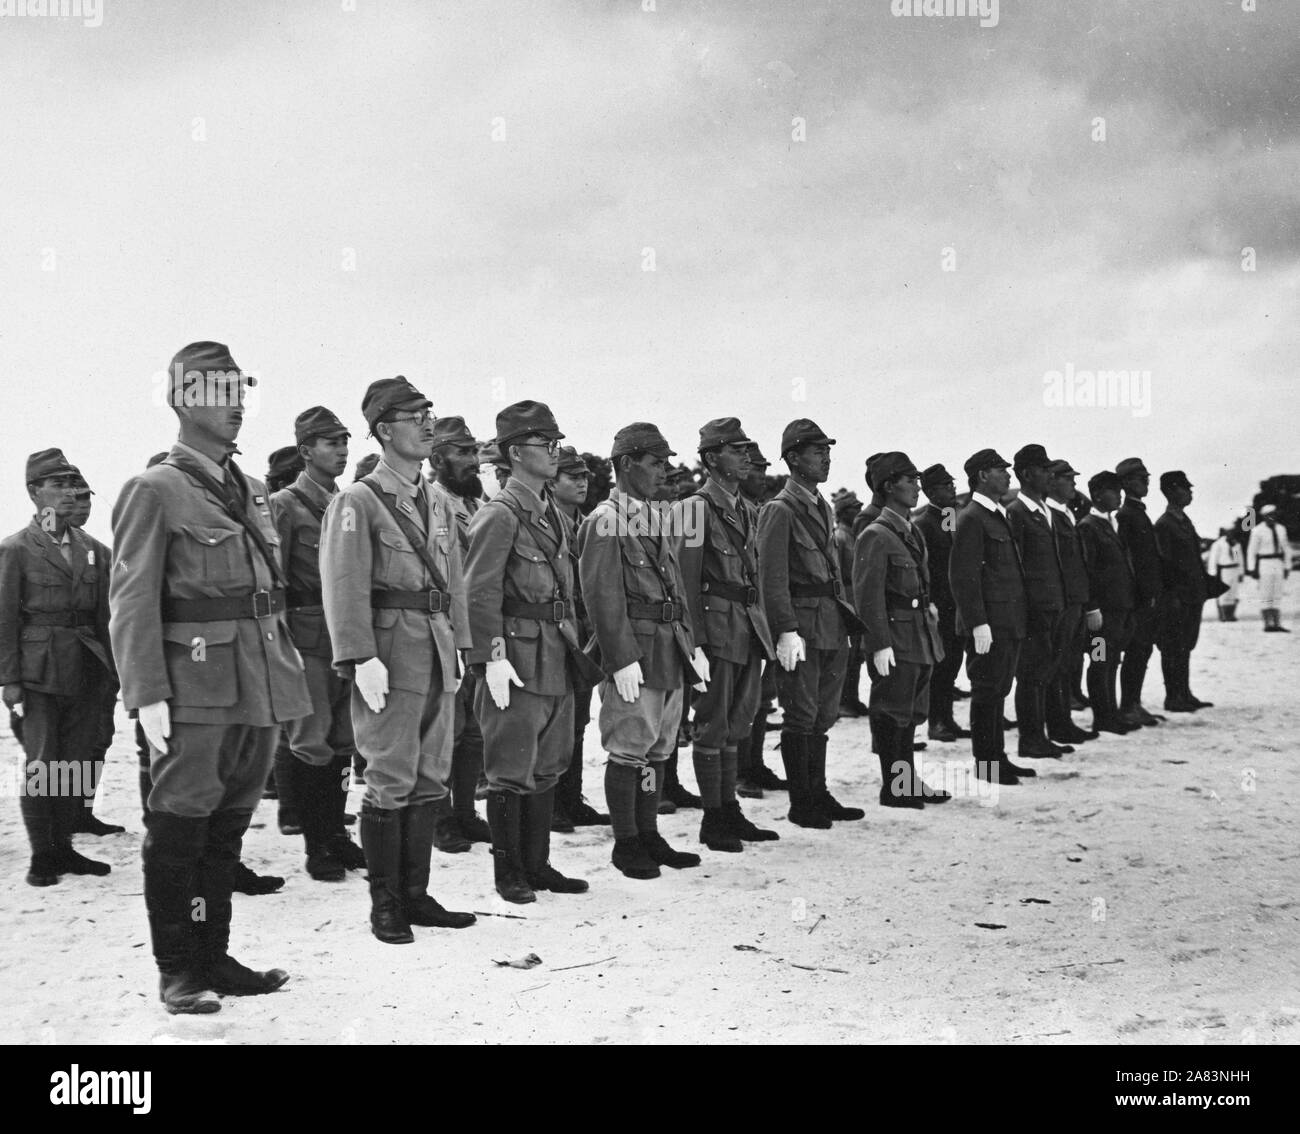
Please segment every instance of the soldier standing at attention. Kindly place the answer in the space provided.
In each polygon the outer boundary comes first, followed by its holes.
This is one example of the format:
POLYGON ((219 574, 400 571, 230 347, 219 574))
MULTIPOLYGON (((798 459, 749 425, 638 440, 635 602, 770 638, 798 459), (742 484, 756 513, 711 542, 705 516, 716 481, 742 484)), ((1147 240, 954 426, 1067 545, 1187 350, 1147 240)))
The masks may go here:
POLYGON ((930 595, 938 613, 938 625, 943 657, 935 663, 930 683, 929 738, 941 742, 949 742, 970 737, 970 732, 957 726, 953 714, 955 680, 962 664, 963 650, 955 630, 956 610, 948 577, 948 571, 956 519, 956 493, 954 479, 942 464, 934 464, 920 474, 920 488, 927 495, 928 505, 913 523, 926 544, 930 582, 930 595))
POLYGON ((1121 664, 1120 675, 1120 717, 1132 728, 1157 725, 1164 719, 1145 710, 1141 704, 1141 694, 1146 672, 1159 630, 1159 619, 1163 608, 1160 600, 1163 589, 1161 562, 1153 525, 1143 501, 1149 491, 1151 476, 1140 458, 1127 458, 1115 467, 1124 491, 1124 502, 1116 514, 1119 533, 1128 548, 1137 581, 1137 604, 1135 608, 1133 631, 1121 664))
POLYGON ((909 458, 902 452, 890 452, 877 457, 874 480, 884 502, 881 515, 867 526, 857 539, 851 575, 856 609, 861 620, 871 682, 870 711, 875 722, 882 783, 879 800, 882 806, 921 809, 925 803, 938 804, 949 801, 948 793, 928 788, 916 773, 913 754, 914 728, 928 717, 931 671, 943 654, 936 609, 930 603, 930 576, 925 542, 909 518, 919 496, 919 473, 909 458))
POLYGON ((694 700, 693 762, 704 808, 699 840, 714 851, 740 852, 744 841, 770 841, 780 838, 775 832, 758 828, 744 816, 736 796, 739 745, 748 741, 760 696, 762 663, 774 655, 758 587, 756 530, 758 513, 739 493, 740 482, 749 471, 749 440, 736 417, 711 420, 700 429, 699 454, 709 479, 681 507, 695 509, 694 537, 684 541, 680 558, 691 622, 709 663, 710 683, 694 700))
POLYGON ((1166 688, 1165 707, 1167 711, 1186 712, 1212 707, 1212 703, 1195 698, 1190 689, 1190 657, 1198 641, 1203 608, 1206 598, 1205 572, 1201 557, 1200 537, 1184 510, 1193 500, 1192 486, 1183 471, 1169 471, 1160 476, 1160 487, 1168 502, 1166 510, 1154 523, 1155 538, 1162 562, 1163 604, 1160 620, 1161 633, 1157 641, 1161 654, 1162 671, 1166 688))
POLYGON ((991 782, 1015 785, 1023 778, 1037 776, 1034 770, 1012 764, 1005 751, 1003 707, 1015 676, 1028 621, 1024 570, 1008 516, 1001 502, 1009 487, 1008 463, 993 449, 983 449, 971 456, 964 465, 971 491, 970 501, 958 514, 949 568, 950 584, 956 607, 957 635, 970 639, 966 664, 971 683, 971 734, 976 776, 991 782))
POLYGON ((1228 589, 1215 600, 1220 622, 1236 621, 1235 609, 1238 603, 1239 586, 1243 571, 1242 550, 1233 538, 1233 527, 1223 527, 1209 549, 1207 569, 1228 589))
MULTIPOLYGON (((439 814, 435 828, 435 848, 445 853, 467 853, 474 842, 491 843, 489 825, 476 812, 475 801, 478 784, 484 773, 483 738, 474 708, 478 679, 473 671, 464 673, 457 695, 449 796, 438 802, 439 814)), ((469 555, 469 524, 486 499, 479 475, 479 447, 461 416, 439 417, 434 426, 435 442, 431 464, 432 469, 431 490, 437 502, 444 505, 455 521, 456 536, 462 557, 469 555)))
POLYGON ((831 439, 810 419, 798 419, 786 425, 780 449, 791 473, 782 489, 760 512, 758 530, 760 585, 769 628, 776 641, 778 694, 783 711, 781 746, 790 792, 789 820, 799 826, 827 830, 833 821, 865 818, 864 810, 842 806, 828 790, 826 776, 827 732, 836 721, 848 654, 848 633, 858 625, 839 573, 839 560, 832 538, 834 522, 829 505, 817 489, 829 476, 831 439))
MULTIPOLYGON (((835 545, 840 561, 840 578, 846 582, 851 578, 855 538, 852 521, 862 512, 862 505, 856 494, 850 490, 841 489, 832 494, 831 500, 836 522, 834 536, 835 545)), ((868 715, 867 706, 860 700, 860 683, 863 660, 861 632, 850 633, 850 646, 839 710, 841 716, 856 717, 868 715)))
MULTIPOLYGON (((1092 635, 1087 679, 1094 731, 1123 735, 1133 730, 1120 719, 1115 685, 1120 659, 1132 635, 1136 597, 1136 580, 1127 548, 1120 537, 1115 513, 1120 503, 1121 483, 1116 473, 1104 471, 1089 479, 1088 488, 1093 504, 1090 514, 1079 522, 1078 529, 1084 563, 1089 576, 1090 602, 1100 613, 1100 640, 1092 635)), ((1090 626, 1093 635, 1099 632, 1090 626)))
POLYGON ((1290 570, 1286 531, 1276 521, 1276 505, 1268 504, 1260 510, 1261 522, 1252 529, 1247 549, 1247 572, 1257 581, 1265 632, 1289 632, 1280 622, 1280 609, 1283 587, 1290 570))
POLYGON ((347 466, 349 431, 334 413, 320 405, 301 412, 293 424, 298 451, 305 467, 298 477, 270 497, 287 581, 286 605, 290 632, 303 661, 313 709, 309 715, 287 723, 284 730, 291 761, 281 765, 279 779, 288 781, 306 845, 306 870, 317 881, 342 881, 347 871, 365 866, 364 854, 345 832, 344 813, 355 747, 351 717, 351 682, 333 669, 331 644, 324 616, 320 569, 321 526, 328 506, 337 494, 337 480, 347 466))
POLYGON ((467 611, 453 517, 435 500, 420 472, 433 447, 434 429, 429 400, 402 376, 373 382, 362 399, 362 413, 384 452, 373 473, 341 490, 325 515, 321 543, 322 590, 335 666, 353 678, 352 717, 356 743, 365 760, 365 796, 358 825, 369 878, 372 933, 386 944, 412 943, 412 925, 463 929, 477 921, 473 914, 446 910, 427 893, 438 803, 448 792, 458 673, 457 645, 468 647, 467 611))
POLYGON ((108 631, 108 549, 68 522, 76 507, 79 474, 58 448, 33 453, 26 462, 27 491, 37 512, 25 528, 0 542, 0 682, 6 707, 13 713, 22 706, 21 740, 26 758, 20 792, 20 809, 32 852, 27 884, 40 887, 57 884, 60 874, 108 875, 110 865, 83 857, 73 849, 72 836, 81 828, 95 785, 80 773, 102 730, 104 705, 117 686, 108 631), (67 772, 76 770, 75 785, 67 772))
MULTIPOLYGON (((584 737, 590 717, 594 675, 574 672, 574 727, 572 752, 568 765, 562 773, 556 791, 556 804, 552 820, 552 832, 571 833, 579 826, 608 826, 609 816, 599 812, 585 800, 582 791, 584 737)), ((552 495, 563 523, 572 571, 574 608, 579 642, 585 644, 591 638, 591 625, 581 593, 577 534, 584 515, 582 508, 587 498, 591 471, 586 460, 572 446, 562 446, 559 451, 557 472, 552 487, 552 495)))
POLYGON ((548 862, 556 785, 573 751, 573 666, 580 655, 566 527, 546 486, 557 473, 560 430, 547 405, 527 399, 504 408, 496 417, 496 445, 512 473, 504 488, 478 511, 470 525, 466 573, 471 643, 465 659, 479 680, 474 707, 483 734, 484 763, 489 785, 487 801, 496 889, 503 899, 520 904, 535 901, 537 890, 571 894, 587 892, 588 882, 563 875, 548 862))
POLYGON ((143 847, 144 893, 163 1003, 170 1013, 204 1013, 220 1010, 214 993, 234 995, 272 992, 289 978, 283 970, 253 971, 228 955, 233 889, 245 830, 267 780, 280 725, 312 711, 303 665, 288 633, 279 543, 264 485, 240 471, 231 456, 243 421, 244 390, 256 381, 242 373, 223 344, 201 341, 184 347, 171 362, 169 400, 179 419, 180 435, 163 462, 126 482, 113 512, 115 555, 110 588, 111 638, 120 669, 124 705, 136 711, 151 750, 151 788, 143 847))
POLYGON ((611 453, 616 489, 587 516, 578 534, 582 590, 593 629, 595 654, 605 675, 599 686, 601 744, 607 755, 605 786, 614 837, 612 864, 630 879, 658 878, 661 864, 676 869, 699 866, 700 856, 674 850, 657 830, 657 815, 666 759, 675 748, 687 674, 691 673, 707 684, 710 668, 704 652, 695 646, 675 539, 666 529, 669 510, 652 504, 663 491, 672 451, 657 426, 639 421, 617 431, 611 453))

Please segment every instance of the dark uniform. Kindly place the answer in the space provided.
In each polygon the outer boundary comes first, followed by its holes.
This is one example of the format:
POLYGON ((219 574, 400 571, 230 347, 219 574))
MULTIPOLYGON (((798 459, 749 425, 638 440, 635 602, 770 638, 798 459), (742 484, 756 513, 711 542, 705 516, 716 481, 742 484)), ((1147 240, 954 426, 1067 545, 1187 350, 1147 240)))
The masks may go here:
POLYGON ((232 892, 244 834, 265 785, 280 725, 311 712, 303 666, 284 620, 278 538, 263 483, 245 475, 229 457, 231 438, 221 461, 207 454, 222 446, 211 431, 238 431, 224 406, 241 404, 245 378, 223 345, 204 341, 184 348, 173 361, 172 401, 181 419, 182 436, 193 436, 207 451, 177 441, 164 461, 126 482, 113 513, 115 555, 110 592, 112 644, 120 669, 124 705, 157 723, 163 708, 171 717, 165 752, 153 746, 146 837, 143 845, 144 893, 164 1004, 173 1012, 208 1012, 220 1007, 211 992, 268 993, 289 978, 282 970, 255 973, 228 956, 232 892), (201 408, 188 409, 192 376, 202 387, 201 408))
MULTIPOLYGON (((803 641, 806 656, 790 670, 777 666, 777 692, 783 712, 781 743, 791 800, 790 819, 798 825, 825 829, 832 819, 863 819, 862 809, 843 807, 829 792, 826 779, 827 733, 837 719, 848 654, 848 633, 857 626, 833 541, 834 518, 825 498, 796 484, 791 476, 780 491, 759 513, 758 532, 760 587, 772 640, 793 632, 803 641)), ((782 456, 806 445, 835 444, 814 422, 802 418, 788 424, 782 436, 782 456)))
MULTIPOLYGON (((944 655, 935 664, 931 679, 928 735, 932 739, 949 741, 969 737, 969 731, 959 728, 953 715, 955 681, 962 665, 964 651, 956 633, 956 609, 948 576, 956 513, 954 508, 941 508, 930 503, 913 522, 926 546, 930 578, 930 597, 938 612, 938 629, 944 655)), ((940 485, 951 485, 954 480, 941 463, 922 471, 920 485, 923 492, 940 485)))
MULTIPOLYGON (((1065 745, 1095 739, 1093 734, 1077 727, 1071 716, 1072 692, 1076 684, 1075 673, 1086 649, 1087 629, 1085 614, 1096 613, 1090 598, 1089 582, 1074 515, 1066 505, 1049 498, 1045 502, 1049 510, 1062 576, 1064 600, 1059 637, 1061 651, 1056 660, 1056 673, 1046 688, 1045 718, 1050 739, 1065 745)), ((1051 467, 1053 476, 1076 476, 1077 472, 1065 461, 1054 461, 1051 467)))
MULTIPOLYGON (((736 796, 739 745, 748 741, 759 702, 763 662, 775 656, 758 588, 757 511, 738 491, 733 495, 712 477, 680 506, 694 510, 693 537, 685 541, 680 555, 686 595, 698 640, 710 662, 710 679, 706 689, 694 697, 693 759, 704 811, 700 839, 713 850, 741 851, 743 841, 767 841, 778 838, 775 832, 759 829, 744 816, 736 796)), ((735 417, 712 420, 700 429, 700 453, 730 445, 746 447, 751 443, 735 417)))
MULTIPOLYGON (((840 578, 847 583, 851 579, 855 540, 854 521, 861 514, 862 506, 856 494, 850 490, 841 489, 832 494, 831 501, 836 523, 833 537, 840 564, 840 578)), ((854 717, 867 715, 867 706, 860 700, 860 689, 863 654, 862 636, 860 630, 854 629, 850 634, 850 646, 845 679, 841 694, 840 715, 854 717)))
MULTIPOLYGON (((1017 770, 1007 757, 1003 732, 1003 704, 1015 678, 1028 618, 1024 570, 1005 508, 976 490, 958 515, 949 567, 949 578, 956 608, 956 632, 969 640, 966 664, 971 683, 971 717, 972 751, 978 776, 1014 785, 1022 774, 1034 775, 1031 769, 1017 770), (973 642, 975 629, 987 625, 993 638, 988 652, 979 654, 973 642)), ((1011 467, 994 451, 986 448, 969 458, 963 467, 971 479, 982 469, 1011 467)))
MULTIPOLYGON (((60 873, 106 875, 109 865, 84 858, 72 848, 72 834, 82 829, 99 779, 94 753, 100 750, 105 703, 111 703, 117 684, 108 632, 109 549, 67 522, 64 507, 51 505, 20 531, 0 542, 0 680, 8 707, 22 703, 21 739, 27 760, 20 789, 20 808, 33 854, 27 882, 38 887, 56 883, 60 873)), ((77 472, 59 449, 49 449, 30 455, 26 468, 27 484, 34 487, 49 479, 60 479, 63 498, 75 496, 77 472)))
MULTIPOLYGON (((1141 705, 1141 694, 1146 672, 1159 630, 1159 621, 1162 610, 1163 573, 1153 525, 1143 500, 1126 494, 1125 501, 1116 514, 1120 535, 1129 550, 1137 583, 1137 602, 1135 606, 1133 632, 1123 657, 1120 672, 1120 717, 1130 726, 1155 725, 1162 719, 1147 712, 1141 705)), ((1122 481, 1130 475, 1147 474, 1144 464, 1139 458, 1130 458, 1120 462, 1115 471, 1122 481)))
MULTIPOLYGON (((1172 503, 1155 522, 1154 531, 1162 569, 1162 607, 1159 619, 1160 632, 1157 641, 1161 654, 1162 670, 1166 687, 1165 708, 1170 711, 1191 711, 1212 705, 1196 698, 1189 689, 1190 657, 1198 641, 1203 608, 1207 595, 1200 539, 1192 522, 1181 508, 1172 503)), ((1168 498, 1175 489, 1192 487, 1183 471, 1172 471, 1160 475, 1160 489, 1168 498)))
MULTIPOLYGON (((364 855, 347 835, 343 818, 356 748, 351 719, 351 681, 332 667, 332 647, 324 614, 320 567, 321 526, 326 511, 338 490, 324 488, 305 470, 289 485, 271 496, 288 588, 286 598, 290 631, 303 661, 312 703, 311 714, 288 723, 283 731, 292 762, 281 765, 280 779, 288 779, 306 844, 308 874, 319 881, 342 881, 347 869, 358 869, 365 865, 364 855)), ((316 406, 299 414, 294 425, 298 445, 313 437, 350 436, 344 424, 328 408, 316 406)))
MULTIPOLYGON (((1090 660, 1087 674, 1088 694, 1092 709, 1094 730, 1125 734, 1131 729, 1120 718, 1115 686, 1120 659, 1132 636, 1137 589, 1136 579, 1127 547, 1121 539, 1114 516, 1094 510, 1079 523, 1078 531, 1083 559, 1089 578, 1090 601, 1101 612, 1102 624, 1099 634, 1091 637, 1090 660)), ((1089 492, 1096 501, 1098 492, 1120 489, 1119 479, 1114 473, 1102 472, 1089 480, 1089 492)))

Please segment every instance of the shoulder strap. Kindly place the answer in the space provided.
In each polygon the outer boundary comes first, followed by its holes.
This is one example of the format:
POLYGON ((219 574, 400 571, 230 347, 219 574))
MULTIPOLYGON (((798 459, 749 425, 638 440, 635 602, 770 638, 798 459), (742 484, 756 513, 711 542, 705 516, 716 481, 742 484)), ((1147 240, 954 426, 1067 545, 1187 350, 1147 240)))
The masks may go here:
POLYGON ((815 529, 806 515, 787 501, 783 501, 778 497, 773 499, 772 503, 781 504, 790 515, 795 519, 814 542, 826 560, 831 571, 832 578, 839 580, 839 565, 835 556, 829 553, 821 538, 820 533, 815 529))
MULTIPOLYGON (((756 567, 743 541, 739 540, 736 534, 726 522, 725 514, 719 505, 703 491, 696 491, 692 496, 702 498, 716 515, 732 546, 737 552, 741 560, 747 579, 747 585, 755 585, 756 577, 756 567)), ((738 501, 739 507, 744 506, 738 501)))
POLYGON ((392 498, 372 476, 366 476, 359 482, 368 488, 394 519, 402 533, 420 557, 431 577, 437 590, 447 592, 447 586, 431 555, 428 550, 425 537, 410 518, 402 514, 392 498))
MULTIPOLYGON (((568 598, 563 582, 558 553, 554 557, 539 541, 535 541, 551 568, 557 594, 563 601, 568 598)), ((520 524, 527 526, 528 521, 523 509, 518 503, 510 499, 505 498, 503 494, 497 494, 482 507, 498 503, 506 507, 513 513, 520 524)), ((561 547, 567 547, 563 529, 558 525, 559 517, 552 513, 552 518, 557 524, 556 529, 561 547)))
POLYGON ((296 485, 288 485, 287 489, 303 506, 318 523, 323 522, 325 509, 319 506, 313 501, 296 485))

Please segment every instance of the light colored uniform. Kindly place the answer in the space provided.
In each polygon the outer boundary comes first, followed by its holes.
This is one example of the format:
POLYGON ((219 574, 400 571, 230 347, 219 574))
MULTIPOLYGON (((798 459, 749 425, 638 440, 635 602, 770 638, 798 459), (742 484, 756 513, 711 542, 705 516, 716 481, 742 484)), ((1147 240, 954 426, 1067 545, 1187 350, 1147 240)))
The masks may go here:
POLYGON ((1212 544, 1208 554, 1207 567, 1210 573, 1215 575, 1228 589, 1216 599, 1220 606, 1235 605, 1238 601, 1239 585, 1243 571, 1241 550, 1237 544, 1224 536, 1220 536, 1212 544))
POLYGON ((1285 530, 1278 525, 1271 525, 1266 522, 1261 522, 1252 529, 1247 548, 1247 569, 1258 576, 1258 589, 1260 604, 1263 609, 1277 609, 1281 603, 1284 581, 1289 573, 1289 552, 1285 530))

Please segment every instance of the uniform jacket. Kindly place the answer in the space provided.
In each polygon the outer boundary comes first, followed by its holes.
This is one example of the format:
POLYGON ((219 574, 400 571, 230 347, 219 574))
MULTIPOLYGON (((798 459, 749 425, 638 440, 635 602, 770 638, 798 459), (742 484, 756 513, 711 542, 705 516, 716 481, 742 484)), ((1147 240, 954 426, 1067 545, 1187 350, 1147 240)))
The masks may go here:
POLYGON ((469 546, 468 530, 470 522, 479 509, 486 501, 485 497, 474 498, 464 497, 450 490, 440 482, 435 479, 428 482, 430 489, 438 502, 443 503, 455 522, 454 526, 463 561, 468 554, 469 546))
POLYGON ((913 522, 915 527, 921 534, 926 546, 931 580, 931 599, 942 615, 955 612, 955 605, 948 577, 948 572, 953 540, 953 531, 944 525, 945 511, 931 504, 913 522))
POLYGON ((1024 498, 1018 498, 1006 507, 1012 531, 1017 543, 1024 572, 1028 606, 1031 614, 1039 612, 1059 612, 1065 608, 1065 593, 1058 547, 1053 524, 1046 515, 1046 504, 1041 504, 1035 510, 1024 498))
POLYGON ((1169 508, 1154 523, 1155 536, 1162 563, 1162 580, 1165 593, 1188 605, 1199 605, 1206 600, 1205 572, 1201 556, 1200 539, 1192 522, 1186 515, 1169 508))
POLYGON ((799 633, 810 649, 836 650, 848 648, 847 636, 856 619, 838 569, 839 558, 833 540, 834 521, 829 504, 819 496, 815 508, 806 493, 788 480, 779 493, 759 510, 758 535, 760 588, 772 639, 792 630, 799 633), (792 594, 792 586, 825 584, 838 585, 840 597, 799 597, 792 594), (807 516, 817 537, 811 536, 802 523, 793 518, 792 511, 807 516))
POLYGON ((889 508, 883 509, 880 517, 866 527, 857 539, 851 577, 856 608, 863 625, 863 645, 867 656, 886 648, 893 648, 896 661, 930 665, 944 657, 937 621, 930 610, 928 553, 922 536, 889 508))
POLYGON ((1027 623, 1027 603, 1024 574, 1019 550, 1007 518, 985 506, 974 496, 958 514, 949 566, 949 580, 957 611, 956 628, 958 634, 970 635, 977 626, 988 623, 995 638, 1025 638, 1027 623))
POLYGON ((468 530, 469 551, 465 566, 471 645, 465 656, 468 664, 479 665, 503 657, 510 662, 529 693, 557 696, 573 690, 568 655, 581 649, 576 616, 572 613, 573 571, 564 522, 548 492, 544 500, 512 476, 503 489, 475 513, 468 530), (550 604, 565 600, 571 613, 563 622, 504 614, 503 601, 550 604), (510 506, 517 507, 523 519, 510 506))
POLYGON ((1241 549, 1236 542, 1222 535, 1213 542, 1210 548, 1206 568, 1229 585, 1238 581, 1243 569, 1243 561, 1241 549))
POLYGON ((1125 612, 1134 609, 1136 602, 1136 579, 1128 549, 1109 521, 1099 516, 1089 515, 1079 522, 1078 531, 1084 565, 1089 577, 1089 586, 1092 606, 1103 611, 1125 612))
POLYGON ((1283 577, 1289 576, 1290 566, 1290 556, 1286 530, 1279 524, 1272 527, 1265 522, 1259 522, 1252 530, 1248 541, 1246 566, 1248 571, 1255 572, 1259 570, 1261 559, 1265 562, 1281 562, 1283 577))
MULTIPOLYGON (((122 681, 122 701, 129 710, 168 700, 172 721, 267 726, 310 715, 311 707, 302 661, 290 638, 284 614, 220 621, 164 622, 161 600, 244 596, 277 587, 270 568, 244 527, 228 513, 222 499, 186 475, 181 465, 198 465, 220 480, 222 469, 179 442, 164 461, 127 481, 113 511, 114 555, 110 589, 111 638, 122 681)), ((260 530, 273 555, 280 556, 280 543, 263 482, 235 473, 246 514, 260 530)))
MULTIPOLYGON (((288 621, 294 642, 300 653, 330 659, 332 652, 321 599, 320 556, 321 522, 287 487, 271 495, 272 512, 280 540, 281 558, 289 584, 288 621)), ((297 478, 293 487, 299 490, 323 513, 335 494, 328 492, 304 471, 297 478)))
POLYGON ((684 541, 680 554, 681 567, 698 643, 708 648, 710 656, 743 665, 757 649, 766 659, 774 656, 766 616, 758 590, 757 510, 739 493, 733 501, 717 483, 710 478, 696 494, 681 502, 681 506, 699 509, 699 522, 691 526, 698 538, 684 541), (713 583, 744 590, 753 586, 756 600, 752 605, 710 592, 713 583))
POLYGON ((388 669, 390 687, 427 695, 435 666, 440 666, 443 690, 454 691, 458 678, 457 648, 470 647, 462 565, 451 514, 434 493, 404 478, 381 458, 372 475, 384 491, 423 532, 426 545, 452 597, 451 613, 371 607, 371 590, 422 591, 436 586, 421 558, 392 517, 366 484, 357 482, 340 489, 326 514, 322 530, 321 563, 325 614, 337 666, 378 656, 388 669))
POLYGON ((1143 501, 1127 497, 1116 513, 1120 535, 1129 549, 1137 584, 1138 605, 1146 606, 1159 597, 1163 589, 1163 574, 1153 526, 1143 501))
POLYGON ((1064 588, 1064 599, 1066 607, 1077 606, 1092 609, 1090 601, 1088 575, 1083 561, 1076 520, 1070 510, 1055 507, 1049 504, 1064 588))
POLYGON ((867 526, 882 514, 882 507, 873 501, 869 501, 853 519, 851 529, 855 540, 867 526))
POLYGON ((108 630, 109 612, 108 602, 110 551, 80 529, 68 528, 72 562, 66 562, 53 538, 33 519, 27 527, 0 542, 0 685, 19 684, 35 692, 69 696, 81 694, 87 665, 114 671, 108 630), (81 626, 33 625, 27 616, 72 611, 88 616, 92 624, 81 626))
POLYGON ((583 520, 578 537, 582 591, 594 634, 588 652, 607 675, 639 660, 646 687, 674 690, 685 682, 696 643, 676 543, 663 528, 651 535, 650 507, 616 489, 583 520), (661 606, 670 599, 683 605, 681 621, 629 616, 628 603, 647 603, 661 606))

